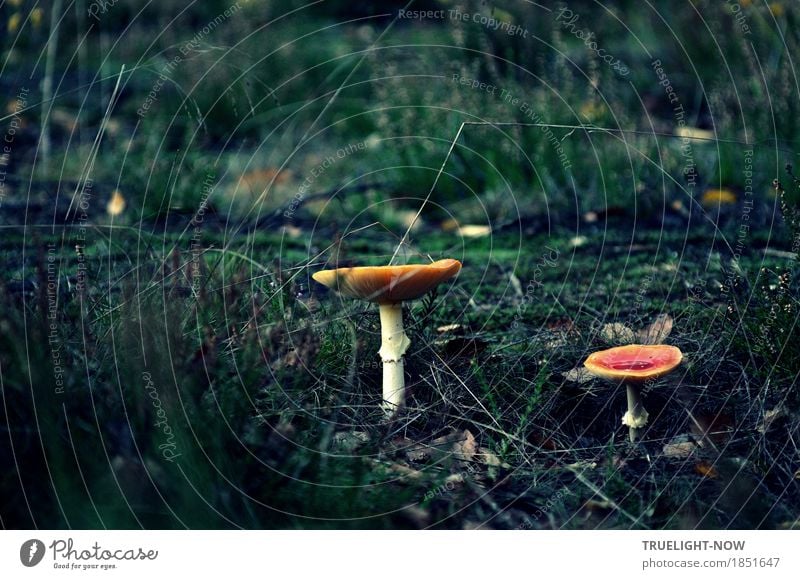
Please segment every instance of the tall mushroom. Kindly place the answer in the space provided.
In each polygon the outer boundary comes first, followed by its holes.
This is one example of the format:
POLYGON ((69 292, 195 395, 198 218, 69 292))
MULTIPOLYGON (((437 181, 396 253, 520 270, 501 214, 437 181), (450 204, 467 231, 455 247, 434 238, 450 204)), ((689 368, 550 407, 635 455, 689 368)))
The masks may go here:
POLYGON ((381 347, 378 353, 381 357, 383 368, 383 409, 391 417, 405 402, 406 394, 403 357, 411 342, 403 329, 402 302, 419 298, 441 283, 451 278, 461 270, 461 263, 453 259, 444 259, 430 264, 342 268, 317 272, 312 276, 314 280, 345 296, 377 303, 379 307, 381 330, 381 347))
POLYGON ((642 385, 669 373, 681 363, 682 353, 678 347, 663 345, 628 345, 611 348, 591 354, 584 363, 587 370, 594 375, 615 383, 625 384, 627 395, 627 411, 622 419, 622 423, 630 428, 629 433, 631 443, 637 439, 639 432, 647 423, 649 416, 642 402, 640 389, 642 385))

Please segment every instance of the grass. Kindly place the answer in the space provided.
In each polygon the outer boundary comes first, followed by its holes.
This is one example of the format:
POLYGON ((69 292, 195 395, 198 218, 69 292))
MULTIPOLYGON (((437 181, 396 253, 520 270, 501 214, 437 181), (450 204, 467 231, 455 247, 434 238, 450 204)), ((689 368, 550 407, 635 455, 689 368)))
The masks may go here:
MULTIPOLYGON (((608 12, 588 3, 570 3, 612 53, 631 67, 631 77, 622 80, 549 15, 511 1, 493 7, 528 30, 535 41, 499 34, 468 23, 398 23, 369 51, 388 21, 347 21, 370 11, 329 1, 265 29, 260 25, 287 12, 288 4, 248 5, 209 34, 178 65, 147 115, 136 113, 171 56, 229 5, 208 1, 166 24, 186 6, 169 1, 152 6, 121 35, 133 6, 121 1, 89 34, 82 53, 63 32, 56 70, 64 75, 51 116, 52 161, 47 167, 33 165, 41 104, 20 114, 28 128, 17 133, 0 213, 0 375, 2 415, 0 526, 11 528, 788 528, 798 523, 797 266, 797 181, 780 168, 795 155, 798 109, 788 56, 798 47, 797 11, 789 5, 776 20, 768 7, 752 5, 747 14, 758 44, 730 33, 732 14, 703 1, 693 10, 645 11, 621 0, 608 12), (339 299, 310 279, 323 266, 385 263, 413 218, 463 121, 532 122, 516 104, 454 82, 452 75, 484 81, 524 100, 549 123, 632 129, 635 133, 552 128, 552 139, 538 127, 466 126, 414 230, 404 258, 458 257, 465 266, 455 282, 405 308, 411 346, 405 362, 410 404, 393 422, 380 415, 379 316, 372 306, 339 299), (640 445, 631 446, 622 423, 624 391, 595 380, 569 378, 590 352, 616 344, 603 329, 614 322, 639 331, 664 313, 675 320, 668 342, 682 348, 687 360, 678 372, 649 386, 645 399, 652 421, 640 445), (660 59, 693 127, 716 131, 719 142, 690 141, 696 180, 689 179, 673 108, 650 66, 660 59), (83 170, 122 63, 124 87, 90 176, 83 170), (87 176, 93 180, 84 220, 65 217, 66 201, 87 176), (104 205, 117 188, 127 199, 126 211, 111 220, 104 205), (490 236, 460 236, 451 222, 492 226, 490 236), (738 200, 731 204, 703 202, 705 190, 728 189, 738 200), (615 13, 646 42, 647 52, 621 29, 615 13), (753 165, 753 206, 746 194, 746 164, 753 165), (572 163, 565 171, 554 141, 572 163)), ((0 86, 13 96, 32 65, 26 55, 47 37, 41 28, 4 42, 0 86)), ((16 7, 0 7, 4 22, 16 7)), ((467 1, 465 11, 489 10, 467 1)), ((79 26, 70 13, 63 26, 79 26)))
MULTIPOLYGON (((774 304, 796 299, 785 288, 753 297, 739 325, 731 324, 723 291, 692 295, 683 270, 699 271, 697 261, 659 271, 652 267, 652 248, 642 245, 642 258, 612 249, 617 234, 596 233, 543 277, 536 301, 523 306, 498 264, 482 272, 479 266, 515 237, 493 236, 493 248, 472 248, 461 276, 448 294, 417 304, 407 312, 413 344, 406 368, 414 397, 396 422, 385 424, 379 412, 380 370, 374 356, 379 341, 376 310, 342 301, 307 283, 308 271, 281 257, 282 269, 267 265, 280 243, 266 235, 235 254, 204 252, 200 280, 190 278, 191 252, 171 252, 135 264, 138 284, 130 273, 129 253, 110 258, 105 242, 86 250, 90 279, 109 280, 85 292, 66 292, 58 337, 65 382, 63 393, 56 393, 47 330, 38 305, 48 298, 45 284, 16 297, 7 290, 6 310, 4 336, 29 335, 22 341, 7 339, 3 350, 4 402, 14 428, 15 448, 27 439, 24 476, 54 478, 49 493, 38 485, 36 519, 7 503, 3 519, 17 525, 72 526, 353 527, 461 526, 470 523, 501 527, 628 527, 657 527, 778 526, 792 522, 793 467, 789 443, 796 404, 794 360, 754 348, 751 333, 762 327, 774 304), (600 326, 615 320, 637 328, 664 311, 677 320, 670 342, 682 347, 689 361, 677 377, 660 382, 646 395, 653 422, 641 447, 631 448, 619 419, 625 401, 621 391, 597 382, 573 383, 562 377, 592 350, 609 345, 599 333, 600 326), (702 441, 707 436, 694 421, 713 424, 716 416, 725 424, 715 443, 697 447, 693 457, 665 458, 663 447, 685 432, 702 441), (181 457, 171 462, 159 447, 168 441, 141 377, 149 371, 181 457), (495 462, 453 451, 453 436, 467 429, 495 462), (622 267, 627 281, 649 279, 631 316, 632 289, 615 290, 622 267), (766 410, 784 408, 768 433, 758 433, 766 410), (715 477, 702 477, 694 469, 704 459, 714 464, 715 477), (545 517, 534 512, 555 493, 560 497, 545 517), (434 330, 455 320, 463 326, 452 334, 434 330), (89 498, 104 497, 106 501, 86 511, 89 498), (246 255, 267 255, 262 264, 241 258, 246 255), (514 315, 520 316, 516 329, 508 331, 514 315), (584 276, 595 263, 594 280, 584 276), (417 447, 438 449, 428 455, 417 447)), ((744 273, 784 266, 784 257, 768 265, 759 257, 739 261, 744 273)), ((533 276, 538 256, 519 253, 519 277, 533 276)), ((666 254, 686 244, 684 236, 665 234, 661 242, 666 254)), ((788 353, 796 342, 771 337, 767 343, 788 353)), ((118 236, 116 244, 128 247, 141 232, 118 236)), ((549 236, 549 245, 564 248, 571 239, 549 236)), ((41 279, 46 263, 34 261, 32 277, 41 279)), ((771 328, 786 328, 792 312, 771 328)), ((10 471, 4 484, 17 485, 10 471)))

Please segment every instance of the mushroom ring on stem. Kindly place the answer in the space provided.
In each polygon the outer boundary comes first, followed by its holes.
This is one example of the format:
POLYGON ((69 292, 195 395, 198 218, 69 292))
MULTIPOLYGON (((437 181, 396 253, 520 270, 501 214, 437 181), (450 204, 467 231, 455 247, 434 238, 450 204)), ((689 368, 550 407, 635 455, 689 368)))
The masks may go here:
POLYGON ((381 347, 379 351, 383 365, 383 409, 391 417, 405 402, 406 394, 403 357, 411 342, 404 331, 402 312, 402 302, 419 298, 441 283, 451 278, 461 270, 461 262, 451 259, 445 259, 429 264, 393 266, 358 267, 319 271, 312 275, 313 279, 345 296, 377 303, 379 307, 381 328, 381 347))
POLYGON ((648 414, 644 407, 641 397, 641 385, 670 373, 682 362, 682 352, 677 347, 664 345, 627 345, 612 348, 591 354, 584 363, 587 370, 594 375, 612 382, 625 384, 626 388, 628 409, 622 419, 622 423, 630 428, 629 435, 632 442, 638 437, 638 431, 647 424, 648 414))

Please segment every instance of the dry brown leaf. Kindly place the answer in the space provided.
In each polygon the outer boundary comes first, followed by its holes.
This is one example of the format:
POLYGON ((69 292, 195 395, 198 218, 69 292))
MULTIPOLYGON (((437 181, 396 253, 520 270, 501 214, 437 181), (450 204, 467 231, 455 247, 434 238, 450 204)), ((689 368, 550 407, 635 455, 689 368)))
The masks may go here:
POLYGON ((628 344, 633 343, 635 339, 635 334, 629 327, 621 323, 616 322, 614 323, 608 323, 603 326, 600 333, 604 340, 610 343, 619 344, 617 343, 628 344))
POLYGON ((454 443, 452 448, 455 458, 465 461, 472 461, 476 454, 478 449, 477 443, 475 438, 469 430, 464 430, 461 440, 459 440, 454 443))
POLYGON ((707 478, 717 478, 719 474, 716 468, 712 464, 707 461, 701 461, 695 465, 695 472, 707 478))
POLYGON ((674 322, 673 318, 668 314, 660 314, 652 324, 640 330, 636 333, 639 343, 651 345, 662 344, 670 334, 673 328, 674 322))
POLYGON ((695 442, 688 440, 688 436, 683 436, 675 437, 668 443, 663 446, 662 452, 665 457, 674 458, 687 458, 700 447, 695 442))

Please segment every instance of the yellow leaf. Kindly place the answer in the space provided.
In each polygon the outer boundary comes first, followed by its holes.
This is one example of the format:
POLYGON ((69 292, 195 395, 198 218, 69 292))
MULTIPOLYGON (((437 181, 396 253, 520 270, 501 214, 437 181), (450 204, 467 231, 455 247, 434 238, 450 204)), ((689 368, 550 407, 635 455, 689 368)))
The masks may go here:
POLYGON ((43 12, 41 8, 37 7, 32 10, 30 14, 30 19, 32 24, 34 28, 38 28, 41 24, 43 17, 43 12))
POLYGON ((21 13, 13 13, 9 19, 7 25, 7 29, 10 34, 16 32, 19 27, 21 20, 21 13))
POLYGON ((704 206, 713 206, 727 204, 735 204, 737 200, 736 194, 731 191, 726 189, 709 189, 702 194, 701 201, 704 206))
POLYGON ((107 213, 111 216, 117 216, 121 214, 124 210, 126 206, 126 201, 122 194, 116 189, 112 194, 111 200, 107 203, 107 213))

